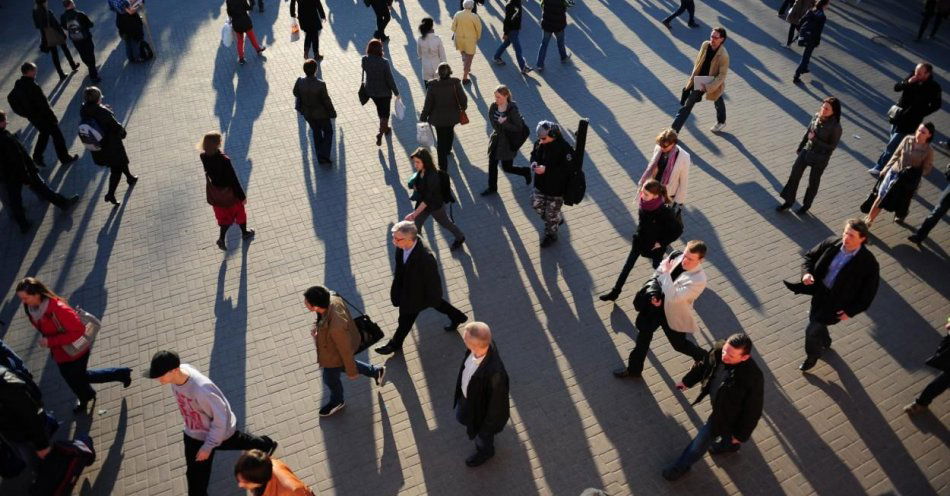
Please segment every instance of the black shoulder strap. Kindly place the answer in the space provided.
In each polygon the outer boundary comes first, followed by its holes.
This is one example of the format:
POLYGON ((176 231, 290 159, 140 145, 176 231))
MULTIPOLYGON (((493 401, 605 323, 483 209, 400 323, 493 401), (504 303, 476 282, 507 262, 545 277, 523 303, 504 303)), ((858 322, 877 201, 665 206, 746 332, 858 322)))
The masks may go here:
POLYGON ((346 304, 351 307, 358 312, 361 316, 365 315, 365 313, 360 309, 351 303, 338 293, 333 293, 333 294, 341 298, 344 302, 346 304))

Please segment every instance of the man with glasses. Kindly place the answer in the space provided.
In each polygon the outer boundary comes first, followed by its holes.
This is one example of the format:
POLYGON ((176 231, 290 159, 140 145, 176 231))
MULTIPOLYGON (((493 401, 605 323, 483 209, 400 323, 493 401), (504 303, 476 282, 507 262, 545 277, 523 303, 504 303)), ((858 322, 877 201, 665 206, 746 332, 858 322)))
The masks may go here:
POLYGON ((683 90, 681 98, 681 107, 677 113, 671 127, 678 133, 689 116, 693 107, 705 95, 706 100, 713 100, 716 111, 717 122, 710 130, 714 132, 719 132, 724 128, 726 119, 726 112, 723 99, 724 81, 728 72, 729 62, 729 54, 723 45, 727 37, 727 31, 721 27, 717 27, 712 30, 709 40, 703 42, 694 64, 694 68, 683 90))

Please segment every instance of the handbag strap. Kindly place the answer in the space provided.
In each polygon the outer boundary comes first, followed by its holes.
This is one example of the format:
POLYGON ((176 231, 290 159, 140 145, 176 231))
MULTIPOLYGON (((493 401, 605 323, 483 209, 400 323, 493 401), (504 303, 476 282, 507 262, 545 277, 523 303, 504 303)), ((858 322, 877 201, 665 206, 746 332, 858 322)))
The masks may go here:
POLYGON ((458 87, 453 85, 453 93, 455 97, 457 106, 460 112, 464 112, 464 110, 461 106, 459 97, 458 96, 458 87))
POLYGON ((346 304, 351 307, 355 310, 362 316, 366 315, 365 312, 351 303, 344 297, 338 293, 334 292, 333 294, 341 298, 345 303, 346 304))

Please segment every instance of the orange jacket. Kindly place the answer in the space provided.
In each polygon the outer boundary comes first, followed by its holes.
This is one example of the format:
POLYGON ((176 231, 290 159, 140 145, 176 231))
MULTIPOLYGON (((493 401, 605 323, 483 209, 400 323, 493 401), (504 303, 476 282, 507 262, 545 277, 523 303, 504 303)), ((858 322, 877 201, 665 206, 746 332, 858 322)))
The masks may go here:
POLYGON ((277 459, 272 458, 273 469, 272 476, 265 489, 263 496, 314 496, 314 493, 298 478, 293 473, 287 465, 277 459))

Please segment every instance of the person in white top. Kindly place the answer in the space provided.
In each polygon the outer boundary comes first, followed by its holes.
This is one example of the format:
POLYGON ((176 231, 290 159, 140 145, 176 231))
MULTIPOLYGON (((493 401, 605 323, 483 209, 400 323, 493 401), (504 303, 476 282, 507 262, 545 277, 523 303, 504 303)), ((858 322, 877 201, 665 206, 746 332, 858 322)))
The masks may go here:
POLYGON ((428 87, 428 81, 438 78, 437 69, 440 63, 446 62, 446 57, 443 43, 440 37, 434 33, 433 23, 433 19, 426 17, 421 22, 418 28, 421 36, 417 39, 417 54, 421 61, 424 86, 428 87))
POLYGON ((688 187, 688 179, 691 160, 690 154, 678 146, 678 133, 670 127, 660 132, 656 138, 656 143, 650 163, 639 181, 640 188, 650 179, 656 179, 666 188, 668 196, 676 203, 681 205, 686 202, 688 187))
POLYGON ((464 326, 463 338, 467 350, 459 371, 455 392, 454 406, 457 420, 466 427, 469 438, 475 440, 476 452, 466 459, 466 466, 477 467, 494 456, 494 436, 502 430, 510 417, 509 383, 507 374, 496 346, 493 342, 490 328, 484 322, 472 322, 464 326))

